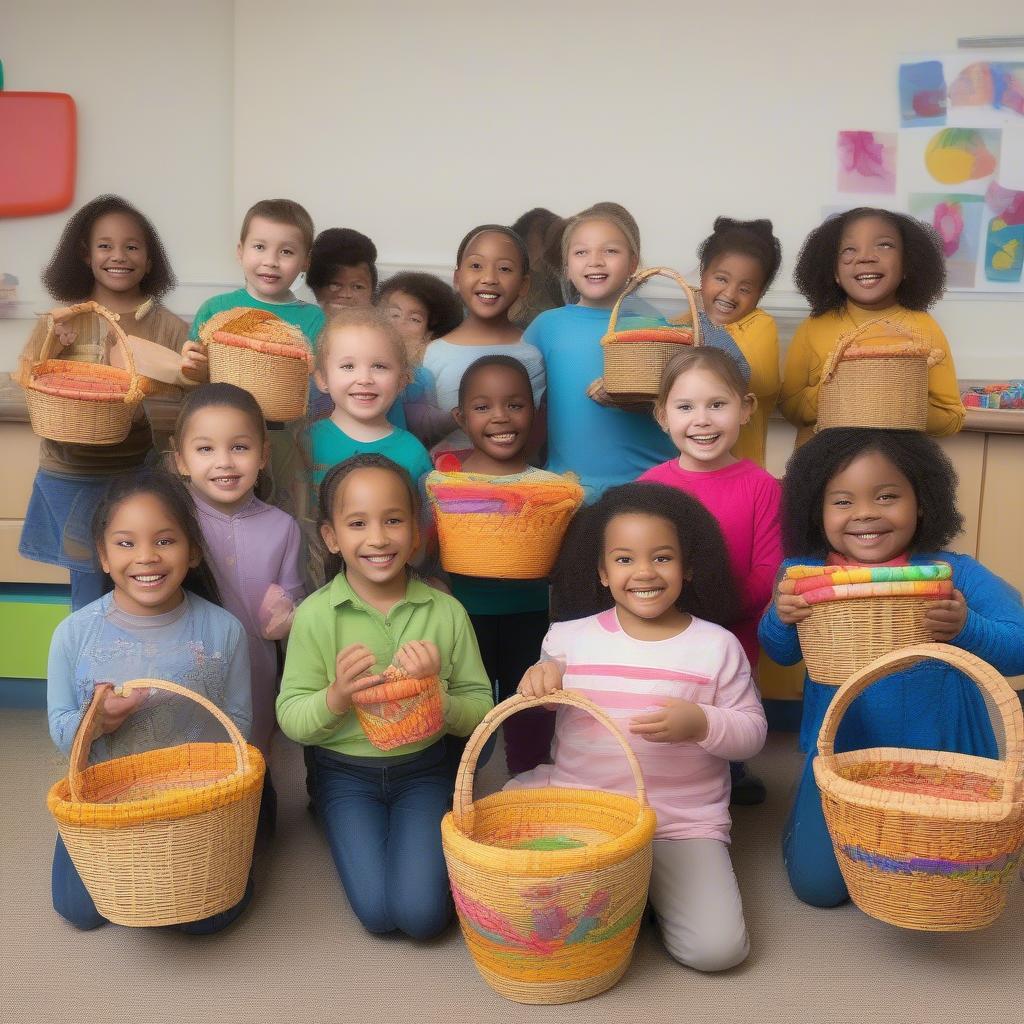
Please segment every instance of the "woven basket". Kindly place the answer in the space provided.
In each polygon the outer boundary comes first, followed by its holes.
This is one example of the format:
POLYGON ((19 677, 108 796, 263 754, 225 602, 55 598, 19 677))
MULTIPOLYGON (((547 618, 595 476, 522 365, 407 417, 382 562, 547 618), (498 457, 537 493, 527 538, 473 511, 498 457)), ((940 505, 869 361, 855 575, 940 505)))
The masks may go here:
POLYGON ((311 351, 301 331, 267 311, 244 307, 237 307, 212 316, 200 330, 200 340, 207 346, 211 382, 228 382, 247 390, 254 396, 268 421, 285 422, 304 417, 308 406, 310 369, 312 365, 311 351))
POLYGON ((208 699, 172 682, 141 678, 123 685, 122 692, 149 687, 188 697, 213 714, 229 733, 229 743, 192 743, 130 755, 86 767, 102 693, 96 693, 75 735, 68 776, 51 787, 46 800, 72 861, 100 913, 116 924, 149 927, 193 922, 229 909, 243 898, 249 872, 264 774, 264 761, 257 748, 247 745, 234 723, 208 699))
POLYGON ((885 317, 864 324, 841 337, 825 363, 819 389, 816 430, 838 427, 857 427, 925 431, 929 404, 929 369, 944 358, 943 350, 924 345, 918 336, 900 324, 885 317))
POLYGON ((439 733, 444 726, 440 684, 437 677, 410 678, 392 670, 384 673, 385 681, 361 691, 353 692, 352 699, 357 717, 371 743, 380 750, 387 750, 421 741, 439 733))
POLYGON ((52 441, 100 446, 118 444, 127 437, 137 409, 147 392, 146 383, 138 372, 124 332, 118 323, 119 315, 92 301, 52 311, 48 316, 47 333, 37 360, 32 363, 21 383, 25 390, 31 425, 36 434, 52 441), (66 325, 78 334, 76 345, 106 358, 106 337, 111 334, 121 351, 125 368, 116 368, 105 363, 55 358, 60 346, 55 329, 58 324, 66 325))
POLYGON ((453 810, 441 822, 442 841, 455 903, 465 940, 481 976, 497 993, 521 1003, 556 1004, 587 998, 610 988, 627 969, 645 906, 652 864, 652 840, 656 825, 635 755, 609 718, 588 699, 568 691, 557 691, 540 700, 517 695, 489 711, 468 742, 458 770, 453 810), (473 802, 473 778, 479 753, 503 720, 521 710, 555 702, 588 711, 620 741, 636 782, 637 798, 596 791, 552 788, 503 791, 473 802))
POLYGON ((1024 724, 1018 695, 991 666, 963 650, 942 644, 923 644, 881 657, 864 668, 841 687, 826 713, 820 732, 814 771, 838 862, 854 903, 874 918, 905 928, 928 931, 969 931, 987 927, 1000 915, 1024 845, 1024 724), (877 748, 834 754, 834 740, 843 715, 855 698, 876 680, 927 658, 942 661, 968 675, 985 695, 997 737, 1002 733, 1004 761, 964 754, 899 748, 877 748))
POLYGON ((470 473, 442 473, 435 471, 427 477, 425 488, 438 532, 442 566, 446 571, 468 576, 513 579, 543 579, 553 567, 570 521, 583 501, 584 491, 570 475, 559 481, 522 481, 502 485, 502 478, 470 473), (482 501, 507 506, 502 511, 473 511, 445 510, 446 496, 461 491, 470 497, 483 495, 482 501))
POLYGON ((680 349, 680 345, 697 346, 701 344, 700 322, 696 300, 692 289, 678 273, 668 268, 656 267, 639 272, 631 280, 613 307, 606 334, 602 339, 604 367, 603 374, 604 387, 609 396, 620 401, 649 401, 658 397, 665 368, 670 360, 680 349), (674 280, 684 292, 689 305, 690 316, 668 321, 663 325, 635 329, 617 330, 621 303, 643 283, 655 276, 663 276, 674 280))

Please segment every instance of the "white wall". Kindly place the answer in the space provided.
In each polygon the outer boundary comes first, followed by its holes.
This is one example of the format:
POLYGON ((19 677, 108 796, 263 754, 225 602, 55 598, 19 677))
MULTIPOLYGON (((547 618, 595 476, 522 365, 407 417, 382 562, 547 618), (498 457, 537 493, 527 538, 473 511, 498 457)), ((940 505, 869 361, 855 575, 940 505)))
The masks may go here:
MULTIPOLYGON (((835 132, 841 128, 896 129, 896 74, 904 52, 955 48, 957 37, 1013 32, 1005 0, 932 0, 928 12, 890 0, 829 0, 629 3, 527 0, 498 7, 457 0, 338 3, 269 0, 161 5, 88 4, 8 0, 0 24, 9 88, 65 89, 77 97, 82 120, 82 163, 77 202, 103 190, 123 190, 153 217, 169 246, 179 278, 196 285, 173 298, 184 313, 211 284, 236 280, 232 259, 237 222, 248 205, 259 198, 285 194, 306 203, 319 227, 346 223, 372 235, 386 264, 450 267, 459 237, 477 221, 509 221, 533 204, 568 213, 601 198, 622 201, 641 222, 646 262, 693 268, 695 248, 717 214, 772 217, 784 244, 784 272, 766 305, 776 310, 800 309, 788 275, 801 242, 833 190, 835 132), (147 159, 126 160, 124 142, 142 131, 147 159)), ((1021 375, 1022 302, 954 296, 938 307, 963 377, 1021 375)), ((0 225, 0 270, 9 269, 8 237, 44 263, 64 216, 0 225)))

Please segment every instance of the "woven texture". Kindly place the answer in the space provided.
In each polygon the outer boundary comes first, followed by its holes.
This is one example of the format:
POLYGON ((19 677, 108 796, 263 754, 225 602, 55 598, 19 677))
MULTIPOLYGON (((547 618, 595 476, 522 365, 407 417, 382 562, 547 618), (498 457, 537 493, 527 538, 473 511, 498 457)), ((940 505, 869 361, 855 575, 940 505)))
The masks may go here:
POLYGON ((247 390, 255 397, 267 419, 284 423, 303 417, 307 411, 312 354, 301 331, 267 311, 238 306, 214 315, 200 328, 200 340, 207 346, 211 381, 232 383, 247 390))
POLYGON ((464 938, 481 976, 498 993, 517 1002, 552 1004, 584 999, 610 988, 627 969, 645 905, 651 870, 655 815, 647 803, 643 779, 634 754, 606 715, 587 698, 560 690, 539 701, 518 695, 498 705, 486 716, 468 742, 458 771, 453 811, 442 820, 442 839, 452 891, 464 938), (549 788, 500 792, 473 803, 472 789, 477 760, 487 740, 507 717, 542 703, 566 704, 588 711, 619 740, 637 783, 637 799, 598 791, 549 788))
POLYGON ((573 477, 567 476, 558 480, 492 477, 471 473, 444 473, 435 471, 427 476, 425 487, 438 533, 442 564, 445 570, 463 575, 489 578, 538 579, 546 577, 553 567, 569 522, 583 501, 583 490, 573 477))
POLYGON ((971 931, 989 926, 1001 912, 1024 845, 1024 719, 1017 694, 991 666, 963 650, 942 644, 924 644, 881 657, 848 680, 839 690, 822 723, 814 772, 839 865, 855 905, 877 919, 902 927, 927 931, 971 931), (1004 760, 997 761, 965 754, 894 748, 874 748, 835 755, 833 742, 843 715, 855 698, 875 681, 926 658, 938 659, 964 672, 980 687, 993 718, 994 729, 1003 739, 1004 760))
POLYGON ((440 683, 437 677, 409 678, 398 669, 388 668, 382 675, 383 682, 353 694, 352 699, 356 715, 371 743, 379 749, 386 750, 421 741, 439 733, 444 725, 440 683))
POLYGON ((695 297, 691 288, 678 273, 668 268, 656 267, 640 272, 633 277, 612 309, 606 334, 602 339, 604 365, 603 378, 606 393, 621 401, 652 400, 658 396, 665 367, 682 345, 701 345, 699 318, 695 297), (642 284, 654 276, 667 277, 676 282, 684 292, 689 306, 689 315, 676 321, 654 321, 641 323, 637 317, 619 317, 622 302, 642 284))
POLYGON ((150 927, 197 921, 234 906, 243 896, 249 872, 264 774, 264 761, 258 749, 247 745, 233 722, 206 698, 174 683, 144 678, 123 685, 123 693, 138 688, 154 688, 187 697, 209 710, 228 731, 229 743, 193 743, 135 754, 86 767, 89 748, 102 694, 95 694, 74 738, 68 776, 52 786, 46 798, 68 852, 100 913, 117 924, 150 927))

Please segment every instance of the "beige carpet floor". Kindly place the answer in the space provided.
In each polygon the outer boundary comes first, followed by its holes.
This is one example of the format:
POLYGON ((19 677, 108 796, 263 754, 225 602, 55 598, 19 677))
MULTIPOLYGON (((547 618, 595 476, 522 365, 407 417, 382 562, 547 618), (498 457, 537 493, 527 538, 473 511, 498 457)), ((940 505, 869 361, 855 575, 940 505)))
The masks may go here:
MULTIPOLYGON (((47 787, 66 770, 47 737, 43 711, 1 710, 0 715, 0 806, 4 810, 0 844, 0 1022, 192 1023, 197 1022, 482 1022, 616 1022, 758 1022, 937 1024, 941 1022, 1019 1022, 1024 994, 1024 888, 1018 881, 1002 919, 983 933, 943 936, 902 931, 872 920, 850 905, 824 912, 801 905, 787 887, 778 840, 800 759, 792 735, 774 734, 754 765, 770 786, 766 805, 735 811, 733 855, 743 894, 753 952, 746 963, 726 974, 708 977, 680 967, 666 955, 649 923, 643 928, 631 969, 617 987, 593 1000, 559 1007, 528 1007, 504 1001, 478 977, 455 925, 440 940, 424 945, 367 935, 357 924, 337 881, 325 842, 305 807, 300 752, 284 740, 275 753, 275 777, 281 801, 277 840, 257 869, 257 893, 249 912, 228 931, 210 938, 191 938, 169 931, 106 927, 80 934, 56 916, 50 905, 49 876, 55 830, 44 803, 47 787)), ((482 792, 497 788, 496 757, 480 779, 482 792)))

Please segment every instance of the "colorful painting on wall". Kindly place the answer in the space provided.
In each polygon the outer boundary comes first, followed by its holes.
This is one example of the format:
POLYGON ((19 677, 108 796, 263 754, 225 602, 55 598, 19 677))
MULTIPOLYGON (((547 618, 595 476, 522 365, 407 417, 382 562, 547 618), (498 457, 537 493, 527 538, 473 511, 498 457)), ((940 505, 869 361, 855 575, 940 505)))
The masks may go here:
POLYGON ((971 288, 975 287, 983 214, 985 205, 983 197, 964 194, 927 194, 915 193, 908 197, 909 213, 934 227, 941 239, 947 270, 947 285, 954 288, 971 288))
POLYGON ((1012 190, 993 182, 986 194, 986 203, 995 215, 988 224, 985 242, 984 274, 987 281, 1007 284, 1021 283, 1024 270, 1024 191, 1012 190))
POLYGON ((1024 118, 1024 63, 986 61, 973 62, 962 70, 949 86, 949 104, 954 107, 990 107, 997 111, 1003 111, 1024 118))
POLYGON ((934 135, 928 143, 925 152, 925 165, 932 178, 940 184, 953 185, 989 178, 994 174, 998 163, 1000 133, 996 131, 965 128, 945 128, 934 135))
POLYGON ((901 65, 899 71, 900 117, 902 127, 938 126, 946 123, 947 94, 942 61, 931 60, 901 65))
POLYGON ((837 141, 837 155, 838 165, 837 188, 840 193, 854 193, 893 194, 896 188, 897 134, 866 131, 839 131, 837 141))

